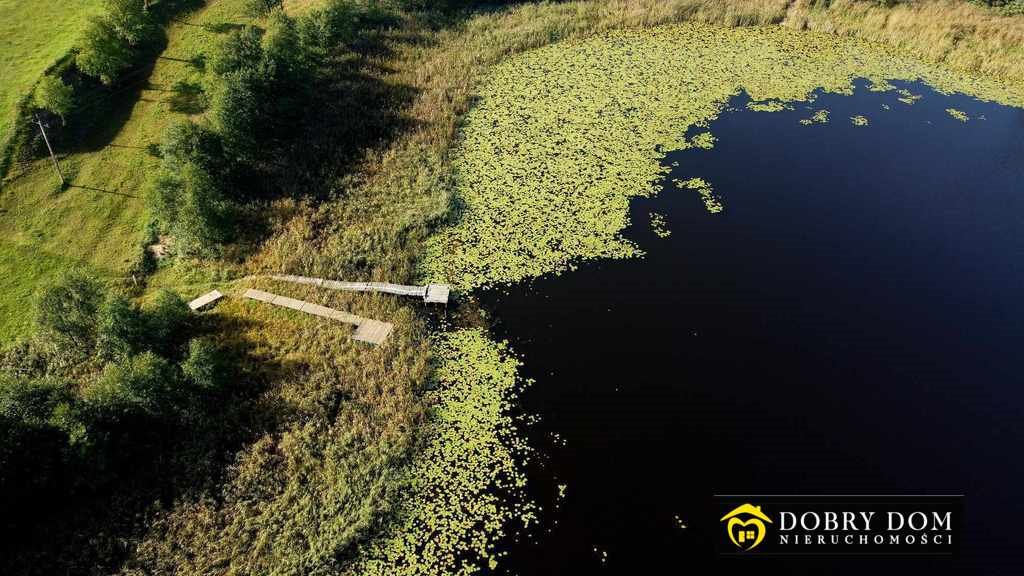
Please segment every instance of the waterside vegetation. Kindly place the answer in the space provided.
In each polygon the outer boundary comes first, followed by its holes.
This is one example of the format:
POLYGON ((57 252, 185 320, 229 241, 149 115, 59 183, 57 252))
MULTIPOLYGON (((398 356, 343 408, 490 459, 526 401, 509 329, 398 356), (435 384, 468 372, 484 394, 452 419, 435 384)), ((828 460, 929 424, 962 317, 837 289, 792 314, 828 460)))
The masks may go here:
MULTIPOLYGON (((100 489, 78 490, 72 505, 37 518, 39 526, 67 525, 47 540, 26 536, 6 543, 3 571, 31 573, 218 574, 423 574, 476 572, 503 562, 497 545, 506 529, 532 525, 539 511, 524 498, 521 463, 528 453, 508 415, 522 386, 511 352, 489 338, 469 305, 454 318, 457 328, 432 337, 423 312, 397 299, 274 284, 265 272, 412 283, 429 276, 472 288, 569 268, 581 258, 637 254, 620 236, 629 197, 650 192, 660 173, 658 146, 713 146, 713 137, 701 128, 740 87, 762 102, 802 100, 816 87, 844 91, 853 77, 924 78, 941 89, 964 91, 1020 105, 1024 82, 1018 51, 1024 20, 972 5, 940 0, 882 6, 874 2, 787 0, 603 0, 531 4, 474 12, 469 1, 431 10, 425 2, 289 1, 256 6, 241 0, 219 0, 183 13, 166 27, 166 45, 142 84, 115 97, 108 129, 57 144, 74 186, 60 191, 40 156, 13 171, 0 196, 0 270, 9 271, 0 305, 7 340, 23 337, 9 355, 23 366, 37 322, 21 311, 37 287, 55 283, 62 269, 78 264, 103 281, 82 301, 120 302, 95 305, 115 318, 147 318, 169 287, 188 299, 216 286, 230 295, 254 286, 396 324, 393 338, 372 351, 351 342, 347 328, 228 298, 181 335, 217 339, 216 351, 182 340, 163 354, 132 336, 109 340, 121 361, 92 351, 90 369, 57 386, 7 369, 6 407, 37 397, 45 410, 7 409, 4 424, 43 430, 61 457, 92 424, 63 417, 91 403, 86 391, 105 379, 131 383, 126 390, 179 390, 202 407, 139 400, 169 428, 204 420, 192 444, 138 442, 99 487, 135 478, 121 468, 147 462, 129 499, 100 489), (211 358, 225 353, 239 370, 204 397, 211 358), (131 275, 161 232, 172 256, 131 275), (572 110, 564 127, 526 91, 539 87, 554 110, 572 110), (550 134, 578 140, 593 134, 582 153, 537 131, 554 126, 550 134), (485 178, 497 152, 510 154, 509 167, 485 178), (632 49, 635 77, 622 64, 632 49), (116 511, 88 522, 103 507, 116 511)), ((53 82, 38 98, 63 110, 60 87, 53 82)), ((77 97, 71 109, 92 115, 77 97)))

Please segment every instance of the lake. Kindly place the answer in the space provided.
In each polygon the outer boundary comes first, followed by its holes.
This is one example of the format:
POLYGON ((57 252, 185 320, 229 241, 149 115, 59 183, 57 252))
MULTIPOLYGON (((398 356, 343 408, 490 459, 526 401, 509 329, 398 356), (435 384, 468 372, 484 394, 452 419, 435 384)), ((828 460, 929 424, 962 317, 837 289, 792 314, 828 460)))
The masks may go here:
POLYGON ((780 112, 751 112, 742 93, 711 126, 716 146, 667 153, 667 182, 699 177, 711 183, 725 210, 710 214, 697 192, 668 186, 659 196, 633 201, 628 236, 646 252, 646 258, 586 263, 574 272, 477 294, 494 318, 494 336, 508 339, 535 383, 522 397, 523 411, 541 417, 528 433, 539 454, 530 467, 531 492, 544 509, 542 526, 512 548, 505 567, 520 574, 670 574, 702 569, 738 574, 766 568, 796 574, 1012 573, 1017 518, 1024 508, 1018 487, 1024 486, 1021 354, 1024 334, 1024 110, 934 92, 921 84, 893 83, 923 98, 905 105, 896 91, 874 92, 860 81, 853 95, 824 94, 780 112), (775 493, 964 494, 966 514, 960 559, 792 559, 756 564, 712 558, 720 527, 707 524, 714 493, 775 493), (662 214, 670 237, 660 237, 651 228, 651 213, 662 214), (820 108, 830 110, 828 123, 800 124, 820 108), (946 109, 964 111, 970 120, 958 121, 946 109), (868 126, 854 125, 854 116, 866 116, 868 126))

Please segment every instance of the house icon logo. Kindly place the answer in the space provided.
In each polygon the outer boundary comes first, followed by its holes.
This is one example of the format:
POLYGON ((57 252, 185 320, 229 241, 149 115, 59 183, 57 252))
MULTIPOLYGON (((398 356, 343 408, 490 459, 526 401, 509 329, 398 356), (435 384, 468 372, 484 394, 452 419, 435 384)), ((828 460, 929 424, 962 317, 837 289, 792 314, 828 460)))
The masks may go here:
POLYGON ((748 551, 753 549, 761 543, 766 536, 766 523, 772 524, 772 520, 762 511, 760 506, 756 506, 746 503, 732 510, 720 519, 721 522, 727 522, 725 528, 730 541, 741 550, 748 551))

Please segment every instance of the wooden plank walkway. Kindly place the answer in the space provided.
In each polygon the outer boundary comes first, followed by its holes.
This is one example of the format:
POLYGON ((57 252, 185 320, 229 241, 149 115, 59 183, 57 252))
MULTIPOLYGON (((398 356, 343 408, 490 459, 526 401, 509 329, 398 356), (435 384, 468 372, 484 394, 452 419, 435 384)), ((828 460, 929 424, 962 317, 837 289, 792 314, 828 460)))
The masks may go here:
POLYGON ((216 289, 191 301, 188 305, 192 311, 197 311, 215 302, 223 297, 223 294, 216 289))
POLYGON ((276 280, 337 290, 364 292, 378 292, 396 295, 422 298, 426 302, 447 304, 450 296, 450 286, 441 284, 432 284, 425 286, 414 286, 375 282, 345 282, 293 275, 274 275, 270 277, 276 280))
POLYGON ((357 327, 352 337, 355 340, 376 345, 383 343, 394 328, 392 324, 371 319, 364 318, 342 311, 312 303, 288 297, 249 288, 244 294, 245 297, 262 302, 333 320, 355 325, 357 327))

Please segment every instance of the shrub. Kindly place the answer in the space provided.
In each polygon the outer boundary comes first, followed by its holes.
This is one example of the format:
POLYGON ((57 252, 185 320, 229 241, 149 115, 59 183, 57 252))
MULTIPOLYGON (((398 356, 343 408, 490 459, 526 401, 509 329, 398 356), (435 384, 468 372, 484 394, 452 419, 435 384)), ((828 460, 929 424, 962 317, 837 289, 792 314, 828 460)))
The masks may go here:
POLYGON ((218 390, 223 386, 226 380, 226 371, 227 365, 219 348, 207 339, 194 339, 189 342, 189 349, 187 357, 181 366, 185 378, 196 387, 208 392, 218 390))
POLYGON ((72 110, 74 106, 74 91, 72 87, 66 84, 58 77, 46 75, 40 81, 36 88, 34 95, 34 102, 37 107, 51 112, 59 116, 64 124, 66 124, 66 117, 72 110))
POLYGON ((77 271, 73 271, 68 273, 54 285, 44 289, 37 303, 36 323, 43 336, 50 339, 51 343, 60 351, 73 357, 90 356, 95 347, 97 332, 96 325, 97 313, 104 299, 104 290, 99 281, 92 277, 77 271))
POLYGON ((146 328, 142 314, 138 308, 122 297, 115 296, 107 299, 98 314, 96 352, 98 357, 106 361, 121 361, 138 352, 144 344, 146 336, 146 328))
POLYGON ((62 429, 68 424, 66 417, 70 414, 74 396, 66 383, 55 379, 29 379, 0 374, 0 415, 10 421, 32 428, 52 427, 62 429))
POLYGON ((282 0, 245 0, 245 7, 247 12, 254 17, 263 17, 282 5, 282 0))
POLYGON ((149 348, 169 358, 176 358, 180 356, 180 348, 187 338, 192 319, 192 314, 186 303, 178 294, 166 289, 160 291, 156 298, 154 305, 146 312, 148 332, 147 336, 149 348))
POLYGON ((85 389, 84 399, 91 407, 95 417, 108 422, 116 422, 133 415, 159 416, 168 414, 175 408, 178 389, 173 365, 164 358, 152 352, 146 352, 121 362, 108 364, 100 378, 85 389))

